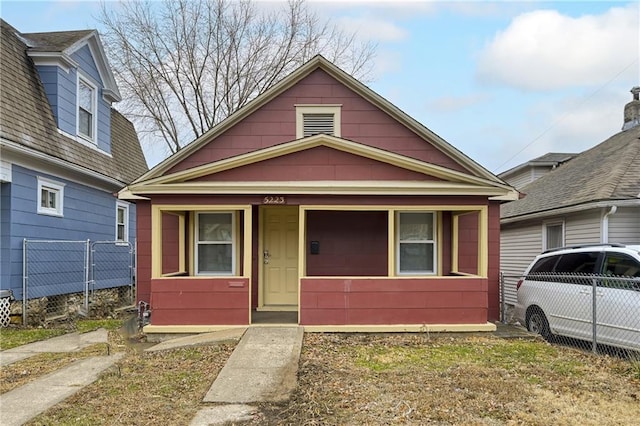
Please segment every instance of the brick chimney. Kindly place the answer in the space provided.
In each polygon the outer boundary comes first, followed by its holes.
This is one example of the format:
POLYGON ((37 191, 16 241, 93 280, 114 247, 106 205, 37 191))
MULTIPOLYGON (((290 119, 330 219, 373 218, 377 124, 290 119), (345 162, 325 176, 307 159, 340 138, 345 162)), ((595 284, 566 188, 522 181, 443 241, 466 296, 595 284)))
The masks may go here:
POLYGON ((624 112, 624 123, 622 129, 624 131, 636 126, 640 125, 640 86, 636 86, 631 89, 631 93, 633 94, 633 100, 625 105, 624 112))

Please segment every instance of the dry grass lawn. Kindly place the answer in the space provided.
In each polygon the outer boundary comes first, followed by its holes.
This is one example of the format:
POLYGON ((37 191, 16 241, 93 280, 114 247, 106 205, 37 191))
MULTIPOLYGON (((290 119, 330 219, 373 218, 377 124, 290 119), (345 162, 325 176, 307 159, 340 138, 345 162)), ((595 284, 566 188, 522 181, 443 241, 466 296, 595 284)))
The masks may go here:
MULTIPOLYGON (((371 334, 305 334, 298 377, 299 385, 289 402, 280 405, 260 404, 258 417, 248 424, 297 425, 373 425, 406 424, 522 425, 632 425, 640 418, 640 363, 614 357, 598 356, 572 348, 552 345, 540 340, 507 340, 487 335, 371 334)), ((116 331, 110 331, 110 350, 126 351, 126 356, 118 365, 105 372, 98 381, 30 422, 29 425, 186 425, 204 405, 201 400, 232 351, 233 345, 191 347, 147 354, 126 343, 116 331)), ((97 345, 82 352, 55 359, 46 358, 26 360, 2 369, 2 382, 24 381, 45 373, 50 366, 57 367, 79 357, 94 355, 105 347, 97 345)))

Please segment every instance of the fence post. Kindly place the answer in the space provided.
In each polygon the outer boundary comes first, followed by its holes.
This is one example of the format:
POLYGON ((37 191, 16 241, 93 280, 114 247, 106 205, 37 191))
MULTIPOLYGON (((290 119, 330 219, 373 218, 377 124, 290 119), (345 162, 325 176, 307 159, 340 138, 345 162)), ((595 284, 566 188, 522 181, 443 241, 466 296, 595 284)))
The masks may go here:
POLYGON ((592 350, 595 354, 597 351, 597 286, 598 280, 596 277, 592 277, 592 338, 592 350))
POLYGON ((22 304, 22 316, 23 326, 27 326, 27 282, 28 276, 27 257, 28 259, 27 252, 27 240, 25 237, 23 240, 23 281, 22 304))
POLYGON ((500 291, 501 313, 501 321, 504 325, 506 322, 506 316, 505 309, 506 311, 505 290, 505 280, 504 273, 500 271, 500 291))
POLYGON ((84 306, 84 310, 88 316, 89 310, 89 292, 90 278, 91 280, 90 273, 90 240, 88 239, 86 240, 85 257, 85 283, 84 306))

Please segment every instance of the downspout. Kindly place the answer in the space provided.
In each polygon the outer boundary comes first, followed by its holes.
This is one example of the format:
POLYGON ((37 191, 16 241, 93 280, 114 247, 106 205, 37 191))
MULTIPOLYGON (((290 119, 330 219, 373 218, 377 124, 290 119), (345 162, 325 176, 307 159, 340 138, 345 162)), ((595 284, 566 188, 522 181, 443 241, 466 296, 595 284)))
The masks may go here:
POLYGON ((609 216, 615 214, 617 211, 617 206, 613 205, 608 212, 604 214, 601 225, 601 243, 608 243, 609 237, 609 216))

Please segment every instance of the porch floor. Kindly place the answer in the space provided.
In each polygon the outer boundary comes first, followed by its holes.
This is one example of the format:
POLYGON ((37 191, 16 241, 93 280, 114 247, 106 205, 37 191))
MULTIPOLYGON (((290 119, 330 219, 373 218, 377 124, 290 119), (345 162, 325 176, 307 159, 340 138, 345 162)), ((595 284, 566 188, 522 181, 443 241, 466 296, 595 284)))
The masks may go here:
POLYGON ((251 324, 298 324, 298 312, 282 311, 259 311, 253 310, 252 313, 251 324))

